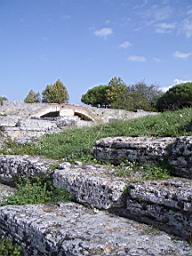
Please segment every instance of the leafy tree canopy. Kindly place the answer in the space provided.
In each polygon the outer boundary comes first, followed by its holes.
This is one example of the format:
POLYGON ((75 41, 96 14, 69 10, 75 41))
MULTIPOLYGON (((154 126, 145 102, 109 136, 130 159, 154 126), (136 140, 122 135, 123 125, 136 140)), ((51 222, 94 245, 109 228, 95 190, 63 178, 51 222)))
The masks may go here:
POLYGON ((30 90, 28 94, 24 100, 25 103, 40 103, 41 102, 41 98, 39 93, 34 92, 33 90, 30 90))
POLYGON ((67 103, 69 99, 69 95, 67 89, 64 85, 60 80, 57 80, 54 84, 48 85, 47 86, 45 90, 44 90, 42 94, 43 98, 42 101, 46 103, 59 103, 59 104, 63 103, 67 103))
POLYGON ((159 111, 174 110, 186 107, 192 107, 192 82, 190 82, 188 83, 180 84, 175 86, 171 88, 163 95, 158 99, 157 104, 157 108, 159 111))
POLYGON ((96 107, 107 107, 110 103, 107 97, 107 93, 109 88, 109 86, 104 85, 100 85, 88 90, 86 94, 82 95, 81 101, 86 104, 96 107))

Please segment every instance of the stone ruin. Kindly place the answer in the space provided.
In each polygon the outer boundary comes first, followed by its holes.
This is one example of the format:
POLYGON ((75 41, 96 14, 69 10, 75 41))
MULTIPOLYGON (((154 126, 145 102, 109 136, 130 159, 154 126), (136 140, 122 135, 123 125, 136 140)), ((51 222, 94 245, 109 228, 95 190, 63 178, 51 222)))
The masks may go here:
POLYGON ((66 104, 41 104, 43 103, 35 104, 29 104, 13 102, 5 102, 3 106, 0 106, 0 133, 1 141, 0 146, 4 145, 3 144, 4 140, 9 139, 14 141, 19 144, 24 144, 37 141, 41 136, 48 134, 60 132, 67 128, 76 127, 89 127, 93 125, 98 124, 109 122, 117 120, 127 120, 137 118, 142 116, 151 115, 157 114, 158 113, 143 112, 145 111, 135 112, 130 112, 122 110, 117 110, 89 108, 78 106, 66 104))
POLYGON ((0 207, 0 236, 8 238, 21 245, 25 256, 30 255, 35 256, 39 255, 96 256, 192 256, 191 238, 192 234, 192 136, 175 138, 110 138, 101 140, 97 142, 93 151, 97 159, 110 163, 117 159, 119 163, 124 160, 156 163, 164 159, 168 160, 172 170, 172 177, 164 180, 148 181, 139 180, 135 181, 132 177, 119 177, 115 175, 116 170, 114 166, 84 165, 80 162, 72 164, 66 162, 62 163, 52 160, 43 159, 39 157, 19 156, 0 156, 0 176, 1 190, 0 201, 6 200, 7 195, 14 194, 15 180, 20 177, 51 177, 55 188, 65 189, 73 195, 75 202, 67 203, 60 203, 56 205, 40 205, 6 206, 0 207), (52 165, 58 166, 54 171, 51 167, 52 165))

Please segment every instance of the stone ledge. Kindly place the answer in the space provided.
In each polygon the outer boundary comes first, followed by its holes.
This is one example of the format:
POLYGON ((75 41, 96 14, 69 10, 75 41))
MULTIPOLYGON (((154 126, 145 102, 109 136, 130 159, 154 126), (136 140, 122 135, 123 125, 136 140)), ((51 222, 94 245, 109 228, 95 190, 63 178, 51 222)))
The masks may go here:
POLYGON ((46 256, 56 255, 60 256, 64 255, 69 256, 118 256, 133 256, 137 255, 148 256, 188 256, 192 255, 192 248, 186 242, 175 239, 164 233, 154 230, 143 224, 139 224, 133 221, 107 214, 104 212, 99 212, 95 213, 91 210, 72 203, 55 206, 45 206, 41 205, 35 206, 12 206, 0 208, 0 235, 6 237, 10 238, 23 246, 25 256, 46 256))
POLYGON ((106 209, 119 207, 123 207, 125 203, 124 192, 127 186, 126 182, 122 181, 122 179, 115 177, 113 171, 105 168, 92 166, 87 166, 82 167, 74 166, 65 167, 64 165, 64 169, 56 170, 53 174, 53 183, 55 187, 65 189, 69 192, 75 197, 78 202, 100 209, 106 209))
POLYGON ((14 185, 15 181, 21 178, 43 177, 49 177, 51 173, 51 169, 50 171, 52 165, 57 163, 57 161, 51 160, 46 160, 39 157, 21 156, 14 156, 8 155, 10 156, 0 156, 0 182, 4 184, 10 185, 14 185))
POLYGON ((128 160, 132 162, 136 161, 140 163, 158 162, 162 160, 168 156, 168 147, 177 139, 168 137, 166 138, 141 137, 134 138, 132 137, 116 137, 114 138, 108 138, 102 139, 96 142, 96 145, 93 151, 93 153, 96 159, 103 162, 109 162, 114 164, 118 164, 122 161, 128 160))
POLYGON ((155 225, 167 231, 180 236, 186 239, 190 239, 192 235, 192 181, 181 179, 176 178, 165 181, 153 182, 146 182, 142 184, 130 184, 128 187, 128 196, 126 209, 123 214, 130 218, 130 217, 146 223, 155 225))
POLYGON ((189 137, 183 137, 177 138, 176 142, 173 144, 170 151, 169 160, 170 165, 174 167, 174 173, 172 174, 179 176, 192 179, 192 136, 187 136, 189 137))

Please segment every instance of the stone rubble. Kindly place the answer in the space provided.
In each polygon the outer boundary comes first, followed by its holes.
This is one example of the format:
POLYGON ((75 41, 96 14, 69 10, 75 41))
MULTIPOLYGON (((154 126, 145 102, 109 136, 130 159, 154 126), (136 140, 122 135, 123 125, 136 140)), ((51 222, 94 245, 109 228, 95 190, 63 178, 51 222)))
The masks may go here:
POLYGON ((57 206, 50 205, 16 206, 8 206, 0 208, 0 234, 5 237, 8 237, 22 245, 24 252, 24 256, 54 256, 52 255, 62 256, 129 256, 192 256, 192 247, 185 242, 170 236, 166 233, 155 230, 146 225, 137 223, 137 222, 98 211, 97 213, 82 206, 72 203, 68 203, 57 206))

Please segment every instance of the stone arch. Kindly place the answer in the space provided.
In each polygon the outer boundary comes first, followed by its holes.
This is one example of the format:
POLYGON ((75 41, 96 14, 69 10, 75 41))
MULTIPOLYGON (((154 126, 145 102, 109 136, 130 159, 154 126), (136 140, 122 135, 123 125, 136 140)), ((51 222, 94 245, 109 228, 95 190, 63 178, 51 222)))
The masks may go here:
POLYGON ((76 116, 80 118, 81 120, 86 121, 90 121, 94 122, 93 118, 92 118, 84 113, 83 113, 79 111, 74 111, 74 116, 76 116))

